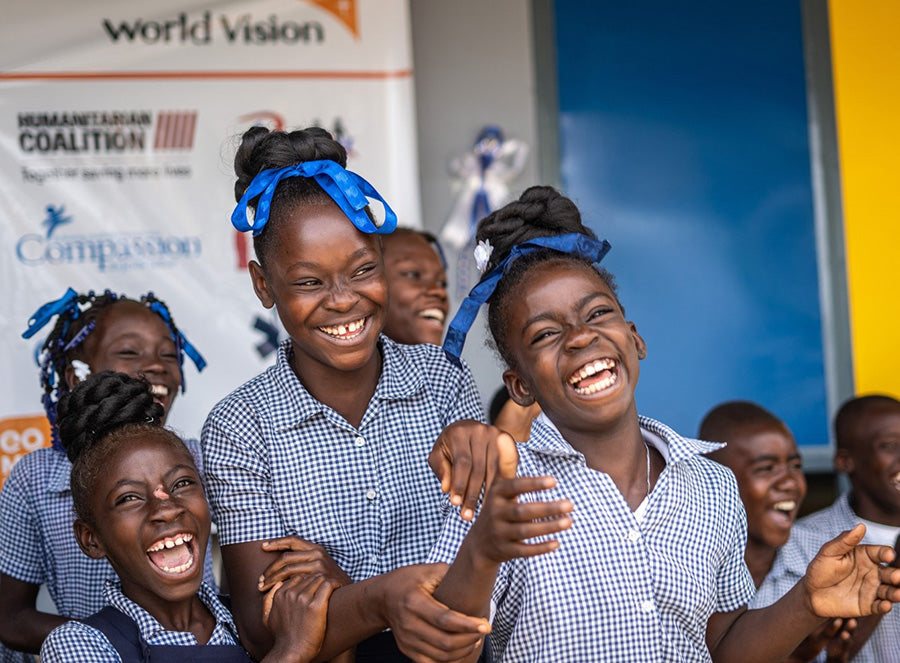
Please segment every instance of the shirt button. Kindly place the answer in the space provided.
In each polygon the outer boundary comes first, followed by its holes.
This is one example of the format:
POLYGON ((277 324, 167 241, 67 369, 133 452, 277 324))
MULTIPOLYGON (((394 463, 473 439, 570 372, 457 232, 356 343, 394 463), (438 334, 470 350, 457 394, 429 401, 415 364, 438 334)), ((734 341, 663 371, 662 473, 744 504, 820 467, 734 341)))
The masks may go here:
POLYGON ((645 600, 640 603, 640 607, 643 612, 653 612, 655 608, 653 601, 645 600))
POLYGON ((635 542, 639 540, 641 536, 640 531, 633 529, 628 532, 627 537, 630 541, 635 542))
POLYGON ((360 447, 364 446, 365 444, 365 440, 362 436, 357 436, 354 441, 355 446, 360 447))
POLYGON ((365 493, 367 494, 365 495, 368 500, 374 500, 377 496, 377 492, 371 489, 365 493))

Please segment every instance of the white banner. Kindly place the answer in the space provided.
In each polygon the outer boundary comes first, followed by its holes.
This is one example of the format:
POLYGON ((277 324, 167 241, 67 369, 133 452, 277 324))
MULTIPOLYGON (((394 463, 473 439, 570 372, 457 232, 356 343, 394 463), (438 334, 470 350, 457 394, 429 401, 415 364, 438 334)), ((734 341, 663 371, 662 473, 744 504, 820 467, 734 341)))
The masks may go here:
POLYGON ((228 218, 234 206, 232 158, 242 132, 254 124, 290 129, 316 124, 333 132, 349 151, 349 167, 370 180, 398 213, 402 225, 420 226, 409 14, 406 0, 276 0, 252 2, 211 2, 162 0, 152 3, 54 1, 13 3, 5 12, 0 34, 0 215, 3 297, 0 318, 4 380, 0 387, 0 484, 15 458, 48 442, 40 402, 41 390, 33 353, 51 329, 50 325, 29 342, 20 338, 28 318, 43 302, 60 297, 68 286, 79 292, 110 289, 136 298, 149 290, 168 303, 176 323, 209 362, 201 375, 186 361, 187 392, 176 401, 169 422, 186 436, 196 437, 213 403, 271 363, 274 357, 259 350, 268 339, 255 323, 278 323, 255 299, 245 265, 253 251, 248 238, 233 231, 228 218))

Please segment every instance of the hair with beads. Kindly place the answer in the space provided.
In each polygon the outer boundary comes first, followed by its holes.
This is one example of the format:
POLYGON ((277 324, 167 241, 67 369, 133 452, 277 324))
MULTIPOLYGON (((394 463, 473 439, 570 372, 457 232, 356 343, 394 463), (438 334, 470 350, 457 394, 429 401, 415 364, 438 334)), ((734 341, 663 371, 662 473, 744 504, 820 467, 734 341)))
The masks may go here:
MULTIPOLYGON (((534 186, 525 190, 518 199, 493 212, 478 223, 475 240, 489 242, 493 249, 484 272, 488 273, 507 258, 514 246, 533 239, 576 233, 597 239, 595 233, 583 223, 577 206, 553 187, 545 186, 534 186)), ((586 259, 550 249, 544 249, 522 256, 512 262, 489 300, 487 320, 495 349, 510 367, 514 362, 506 341, 508 330, 506 321, 509 296, 532 268, 549 260, 566 260, 595 270, 617 298, 617 287, 613 275, 605 269, 594 265, 586 259)))
POLYGON ((93 525, 94 520, 88 505, 96 480, 104 471, 106 458, 111 450, 142 436, 151 435, 166 439, 174 445, 184 445, 179 437, 163 426, 163 407, 153 399, 148 381, 112 371, 104 371, 89 376, 61 398, 58 407, 58 428, 60 440, 73 466, 70 481, 75 511, 79 518, 93 525))
MULTIPOLYGON (((176 345, 183 393, 185 389, 183 366, 185 350, 189 349, 193 356, 195 352, 176 325, 166 304, 151 292, 141 296, 139 300, 132 300, 125 296, 106 290, 100 295, 92 291, 80 294, 70 291, 70 297, 59 300, 64 303, 52 311, 57 319, 41 350, 38 360, 40 371, 40 381, 43 391, 42 402, 51 427, 52 442, 54 447, 61 448, 57 430, 57 403, 70 391, 65 376, 66 370, 75 358, 88 335, 94 332, 102 314, 117 302, 126 301, 136 301, 160 316, 168 328, 176 345)), ((44 319, 33 323, 26 333, 29 337, 50 319, 44 319)), ((197 369, 202 370, 203 361, 201 356, 197 369)))
MULTIPOLYGON (((327 130, 317 127, 291 131, 271 131, 261 126, 251 128, 244 133, 234 158, 235 184, 235 200, 239 201, 255 177, 263 170, 278 169, 311 161, 332 160, 345 169, 347 162, 346 150, 327 130)), ((263 268, 273 236, 271 226, 278 223, 298 205, 314 203, 331 202, 331 198, 313 178, 293 177, 279 181, 273 196, 269 221, 261 233, 254 236, 254 251, 263 268)), ((255 210, 256 200, 252 200, 249 206, 255 210)))

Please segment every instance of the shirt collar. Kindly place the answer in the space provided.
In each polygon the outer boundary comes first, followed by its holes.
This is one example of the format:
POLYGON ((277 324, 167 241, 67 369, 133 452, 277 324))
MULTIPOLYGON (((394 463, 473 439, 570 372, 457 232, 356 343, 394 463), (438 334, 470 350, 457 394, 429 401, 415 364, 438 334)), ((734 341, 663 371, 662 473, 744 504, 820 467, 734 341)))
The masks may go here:
MULTIPOLYGON (((377 346, 382 358, 382 371, 372 399, 391 400, 404 399, 425 388, 425 381, 423 373, 397 343, 381 334, 377 346)), ((327 407, 309 393, 291 367, 289 359, 292 353, 291 342, 289 338, 279 346, 276 364, 272 368, 274 379, 279 388, 273 396, 282 406, 275 405, 274 411, 295 413, 296 419, 280 426, 278 430, 285 430, 303 422, 315 415, 324 412, 327 407)))
MULTIPOLYGON (((668 464, 673 464, 725 447, 723 443, 710 442, 683 437, 664 424, 648 417, 639 416, 639 423, 644 440, 658 449, 668 464)), ((529 441, 522 444, 527 448, 539 453, 550 455, 584 457, 581 453, 575 450, 564 438, 552 421, 542 412, 533 422, 529 441)))

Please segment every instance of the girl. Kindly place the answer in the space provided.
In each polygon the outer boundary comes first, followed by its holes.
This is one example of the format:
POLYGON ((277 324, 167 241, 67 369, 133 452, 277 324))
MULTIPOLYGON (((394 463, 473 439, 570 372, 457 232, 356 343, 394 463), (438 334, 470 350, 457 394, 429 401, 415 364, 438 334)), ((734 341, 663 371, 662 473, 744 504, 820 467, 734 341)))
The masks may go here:
MULTIPOLYGON (((440 483, 430 472, 426 459, 434 441, 451 422, 483 419, 481 404, 469 369, 448 362, 438 347, 399 345, 382 335, 388 299, 380 235, 392 231, 397 219, 386 203, 382 225, 376 224, 366 198, 384 202, 369 183, 346 169, 346 150, 326 132, 317 127, 288 133, 255 127, 245 133, 235 157, 237 207, 231 219, 238 230, 253 230, 256 258, 249 266, 254 291, 265 308, 275 307, 289 338, 280 348, 275 365, 228 396, 212 410, 201 433, 210 498, 216 517, 226 575, 245 646, 258 658, 267 652, 273 640, 260 621, 261 577, 280 551, 293 549, 298 557, 306 553, 287 539, 260 547, 258 541, 294 534, 322 547, 352 582, 334 592, 322 656, 327 658, 365 640, 357 650, 357 660, 401 660, 390 629, 408 653, 442 660, 471 650, 487 628, 485 622, 453 613, 432 600, 430 592, 443 570, 435 566, 411 566, 423 561, 441 526, 440 483)), ((470 455, 485 466, 484 424, 457 423, 437 444, 435 466, 447 468, 460 448, 483 450, 470 455)), ((467 482, 444 472, 442 479, 454 502, 474 506, 482 481, 467 482)))
MULTIPOLYGON (((48 663, 203 660, 240 663, 253 661, 238 644, 237 630, 228 611, 211 586, 202 582, 203 561, 210 532, 211 519, 200 476, 190 452, 177 435, 162 426, 164 411, 147 382, 109 371, 88 377, 59 402, 59 434, 73 467, 71 477, 72 498, 77 517, 73 525, 79 548, 92 559, 107 559, 119 577, 104 588, 105 609, 84 620, 67 622, 52 631, 41 648, 41 660, 48 663)), ((265 661, 302 663, 311 659, 321 645, 328 596, 336 584, 318 575, 292 581, 270 592, 268 623, 275 633, 277 644, 265 661)))
POLYGON ((479 224, 478 239, 493 247, 485 275, 470 295, 476 306, 461 306, 466 318, 451 322, 456 341, 444 345, 456 355, 479 302, 489 300, 488 319, 494 341, 508 368, 502 375, 512 398, 523 407, 538 401, 543 412, 532 426, 530 441, 519 446, 518 479, 514 444, 503 455, 502 476, 486 493, 482 510, 472 527, 452 513, 431 558, 453 562, 434 597, 467 614, 487 616, 492 595, 496 605, 491 636, 492 651, 501 660, 524 661, 771 661, 781 660, 827 616, 883 613, 900 597, 900 571, 880 566, 894 557, 890 547, 860 546, 862 525, 828 543, 810 565, 805 578, 780 602, 764 610, 746 610, 754 586, 743 559, 747 525, 732 473, 701 455, 721 445, 683 438, 663 424, 637 414, 634 392, 647 346, 633 323, 626 320, 611 276, 597 264, 609 247, 583 226, 575 204, 549 187, 535 187, 479 224))
MULTIPOLYGON (((80 294, 69 288, 62 298, 42 306, 29 321, 24 337, 28 339, 55 318, 53 329, 43 345, 39 360, 44 409, 51 424, 53 446, 29 453, 14 466, 0 494, 0 640, 11 649, 36 654, 49 631, 69 619, 83 618, 101 608, 103 582, 115 574, 104 559, 91 559, 83 555, 72 536, 72 499, 69 484, 71 465, 60 444, 56 423, 57 402, 91 372, 114 370, 146 378, 166 417, 180 388, 184 390, 183 361, 186 353, 201 371, 205 362, 176 326, 166 304, 149 293, 136 300, 108 292, 80 294), (36 603, 40 585, 45 582, 59 614, 37 611, 36 603)), ((211 560, 208 555, 205 569, 207 581, 213 581, 211 560)), ((199 445, 195 439, 187 443, 199 459, 199 445)))

